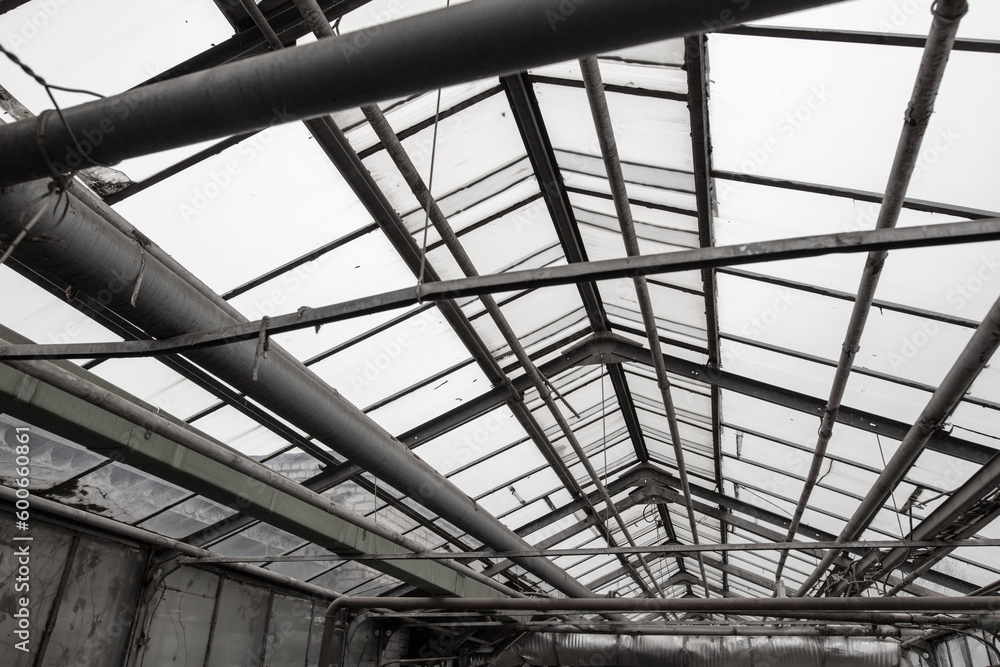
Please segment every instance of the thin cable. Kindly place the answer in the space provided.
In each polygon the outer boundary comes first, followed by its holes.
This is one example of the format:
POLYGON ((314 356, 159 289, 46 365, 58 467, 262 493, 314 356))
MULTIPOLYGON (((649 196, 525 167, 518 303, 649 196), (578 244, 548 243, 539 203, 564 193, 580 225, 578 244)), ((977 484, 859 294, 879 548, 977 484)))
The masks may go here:
MULTIPOLYGON (((438 88, 437 94, 433 129, 430 164, 428 182, 427 186, 428 198, 427 204, 425 208, 425 218, 422 243, 420 268, 418 276, 418 298, 420 293, 419 287, 423 284, 425 272, 427 249, 428 230, 430 223, 430 215, 433 187, 433 183, 439 121, 442 92, 442 89, 438 88)), ((446 4, 446 8, 450 6, 450 0, 446 4)))
MULTIPOLYGON (((602 362, 601 370, 602 420, 602 444, 604 463, 604 476, 603 485, 607 488, 608 472, 607 447, 606 418, 605 377, 605 366, 602 362)), ((613 508, 609 506, 605 517, 606 525, 606 529, 610 535, 610 530, 609 519, 613 508)))
POLYGON ((38 74, 15 54, 8 50, 0 43, 0 51, 23 71, 43 87, 52 103, 56 112, 69 135, 78 154, 86 161, 95 166, 109 167, 113 165, 101 163, 90 157, 88 153, 83 150, 72 129, 65 118, 61 109, 53 94, 53 90, 90 95, 102 99, 106 97, 98 93, 85 89, 66 87, 48 83, 42 76, 38 74))
MULTIPOLYGON (((890 494, 890 499, 894 509, 900 533, 900 539, 904 539, 905 536, 900 516, 900 513, 895 501, 894 494, 890 494)), ((880 454, 883 464, 883 469, 887 465, 879 434, 875 433, 880 452, 880 454)))
MULTIPOLYGON (((431 171, 427 178, 427 191, 429 195, 433 191, 434 183, 434 159, 437 154, 438 122, 440 120, 441 108, 441 89, 438 87, 437 96, 437 105, 434 110, 434 134, 431 140, 431 171)), ((424 238, 420 248, 420 273, 417 277, 417 286, 424 285, 424 268, 427 263, 427 231, 430 226, 431 220, 431 205, 430 198, 427 199, 427 205, 424 209, 424 238)))

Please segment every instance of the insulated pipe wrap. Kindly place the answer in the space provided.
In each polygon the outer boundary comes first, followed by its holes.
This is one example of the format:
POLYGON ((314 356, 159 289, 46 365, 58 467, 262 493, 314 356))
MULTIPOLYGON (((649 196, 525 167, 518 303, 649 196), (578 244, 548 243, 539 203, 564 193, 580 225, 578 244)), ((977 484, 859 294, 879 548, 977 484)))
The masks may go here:
MULTIPOLYGON (((113 228, 108 222, 69 193, 69 208, 62 220, 62 204, 55 211, 49 200, 37 200, 47 192, 47 182, 37 181, 0 190, 0 242, 10 243, 43 204, 49 207, 31 231, 35 240, 24 239, 15 249, 12 257, 30 268, 43 268, 157 338, 221 328, 246 321, 226 311, 141 248, 138 242, 113 228), (130 302, 141 269, 143 277, 134 307, 130 302)), ((257 341, 251 340, 187 353, 186 357, 248 396, 492 548, 498 550, 525 550, 531 547, 347 400, 282 348, 272 343, 265 359, 260 360, 257 381, 253 377, 257 341)), ((544 559, 520 559, 519 565, 571 597, 594 597, 592 592, 553 563, 544 559)))
POLYGON ((492 667, 521 667, 527 665, 542 667, 585 665, 592 667, 661 667, 665 665, 683 665, 687 667, 898 667, 904 664, 899 643, 867 638, 814 637, 718 637, 598 635, 544 633, 526 636, 493 660, 477 664, 492 667))

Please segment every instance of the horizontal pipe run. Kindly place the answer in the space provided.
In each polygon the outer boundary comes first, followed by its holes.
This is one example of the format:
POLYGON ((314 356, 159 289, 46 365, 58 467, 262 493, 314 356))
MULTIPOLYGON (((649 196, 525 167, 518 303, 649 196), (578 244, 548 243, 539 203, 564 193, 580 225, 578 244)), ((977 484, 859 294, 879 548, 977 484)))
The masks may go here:
MULTIPOLYGON (((937 615, 906 613, 872 612, 843 612, 839 613, 809 612, 807 619, 793 612, 773 611, 767 615, 767 619, 787 619, 781 621, 781 625, 810 623, 817 620, 824 620, 834 624, 903 625, 957 626, 978 627, 983 619, 997 618, 996 614, 990 613, 951 615, 937 615)), ((457 624, 465 620, 474 621, 481 615, 476 612, 453 612, 419 611, 405 612, 383 611, 378 614, 382 618, 405 621, 412 619, 421 624, 432 625, 457 624)), ((597 627, 606 627, 617 633, 616 628, 631 627, 639 628, 646 627, 658 628, 663 626, 663 622, 608 621, 603 619, 597 627)), ((770 620, 751 621, 745 620, 742 624, 760 626, 775 623, 770 620)), ((537 622, 555 624, 562 622, 555 620, 537 622)), ((580 627, 581 623, 574 623, 575 627, 580 627)), ((708 623, 699 623, 702 628, 708 623)), ((626 630, 619 630, 624 635, 626 630)))
MULTIPOLYGON (((423 301, 437 301, 484 294, 625 277, 767 262, 838 253, 861 252, 876 249, 897 249, 1000 240, 1000 218, 926 226, 829 234, 639 256, 550 267, 429 283, 318 308, 306 308, 297 313, 268 318, 267 334, 282 333, 413 305, 423 301)), ((167 337, 154 341, 127 341, 118 343, 12 346, 0 347, 0 359, 57 359, 138 357, 191 351, 255 339, 260 336, 260 320, 212 330, 167 337)))
POLYGON ((921 630, 882 625, 842 625, 820 624, 805 626, 756 626, 726 625, 706 626, 694 624, 678 625, 661 624, 612 626, 605 623, 597 624, 557 624, 541 622, 533 623, 513 623, 497 621, 447 623, 443 627, 456 630, 473 630, 502 631, 510 633, 554 633, 577 634, 602 634, 636 636, 766 636, 829 637, 868 636, 901 638, 921 634, 921 630))
MULTIPOLYGON (((213 552, 184 543, 147 530, 116 521, 44 498, 32 495, 30 501, 33 510, 67 521, 75 525, 114 535, 158 548, 176 551, 195 559, 216 556, 213 552)), ((308 595, 328 599, 334 599, 340 595, 334 591, 298 580, 271 570, 251 565, 229 564, 233 569, 245 575, 292 589, 308 595)), ((0 485, 0 502, 9 503, 13 506, 17 499, 14 489, 0 485)))
POLYGON ((505 611, 607 613, 671 612, 676 613, 737 614, 747 616, 768 616, 775 612, 793 612, 805 619, 811 612, 914 612, 919 613, 994 612, 998 605, 997 600, 983 597, 940 597, 874 598, 866 597, 832 598, 799 597, 791 598, 600 598, 546 599, 540 598, 498 599, 448 598, 391 598, 342 596, 331 603, 326 612, 320 655, 328 660, 342 651, 342 636, 346 629, 349 610, 370 609, 398 611, 441 610, 494 612, 505 611))
POLYGON ((517 611, 550 612, 559 611, 589 613, 608 611, 624 613, 659 612, 726 613, 766 616, 771 612, 788 612, 875 611, 929 613, 967 613, 994 612, 1000 604, 995 597, 952 597, 946 596, 877 598, 869 597, 823 598, 806 597, 788 598, 532 598, 513 599, 509 598, 391 598, 342 596, 332 602, 327 612, 327 619, 343 609, 386 609, 399 611, 429 609, 468 611, 517 611))
POLYGON ((776 551, 835 549, 895 549, 982 547, 1000 547, 1000 539, 967 539, 963 540, 928 540, 920 541, 886 540, 881 541, 865 540, 846 542, 794 542, 702 544, 683 544, 565 549, 548 549, 502 552, 491 551, 449 552, 425 552, 413 553, 339 556, 335 555, 309 555, 246 557, 216 557, 201 559, 189 559, 189 561, 225 563, 252 562, 301 562, 350 560, 359 562, 389 560, 473 560, 485 558, 548 558, 580 556, 631 554, 679 554, 724 551, 776 551))
POLYGON ((265 128, 275 124, 311 118, 335 111, 442 87, 664 39, 725 27, 724 18, 742 22, 832 3, 838 0, 766 0, 734 5, 731 0, 689 0, 670 2, 655 0, 518 0, 482 0, 426 13, 309 44, 193 73, 62 111, 79 144, 79 149, 60 119, 50 114, 0 127, 0 185, 22 182, 50 175, 50 164, 62 172, 88 166, 87 159, 110 164, 132 157, 265 128))

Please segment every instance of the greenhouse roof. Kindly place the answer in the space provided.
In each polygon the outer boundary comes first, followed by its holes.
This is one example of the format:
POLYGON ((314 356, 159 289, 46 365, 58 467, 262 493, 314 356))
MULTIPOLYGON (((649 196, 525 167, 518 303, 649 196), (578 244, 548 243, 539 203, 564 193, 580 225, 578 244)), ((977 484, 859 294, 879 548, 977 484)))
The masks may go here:
MULTIPOLYGON (((556 59, 525 39, 504 45, 540 63, 518 71, 492 71, 484 56, 455 57, 474 40, 443 30, 432 40, 391 43, 401 71, 390 74, 376 57, 394 26, 500 4, 424 0, 321 0, 325 28, 307 22, 291 2, 50 2, 0 1, 0 43, 48 83, 103 94, 53 91, 67 121, 52 113, 48 89, 9 59, 0 62, 0 180, 10 186, 0 204, 0 232, 10 256, 0 268, 2 355, 23 359, 0 367, 4 484, 14 486, 15 428, 29 423, 35 431, 32 494, 345 594, 612 595, 626 597, 912 596, 993 594, 1000 586, 1000 547, 972 543, 1000 539, 1000 374, 989 362, 1000 332, 1000 199, 994 158, 1000 153, 1000 4, 938 1, 936 20, 929 0, 860 0, 747 21, 738 2, 702 25, 712 33, 636 42, 612 20, 608 31, 628 46, 556 59), (294 111, 342 85, 334 78, 289 75, 299 54, 317 54, 325 38, 338 45, 347 72, 370 85, 352 105, 333 104, 326 115, 294 111), (139 405, 141 419, 78 398, 25 389, 30 378, 54 365, 139 405), (46 151, 88 102, 109 124, 76 124, 75 147, 87 168, 50 189, 34 164, 66 157, 46 151), (366 560, 367 555, 419 550, 478 553, 465 567, 432 560, 366 560), (285 84, 309 83, 285 106, 250 119, 285 84), (458 74, 421 68, 450 47, 458 74), (379 86, 412 70, 417 90, 379 86), (357 525, 379 531, 378 545, 350 532, 357 525), (549 557, 504 557, 542 549, 549 557)), ((592 8, 569 1, 550 21, 555 42, 592 8)), ((774 2, 775 12, 815 3, 774 2)))

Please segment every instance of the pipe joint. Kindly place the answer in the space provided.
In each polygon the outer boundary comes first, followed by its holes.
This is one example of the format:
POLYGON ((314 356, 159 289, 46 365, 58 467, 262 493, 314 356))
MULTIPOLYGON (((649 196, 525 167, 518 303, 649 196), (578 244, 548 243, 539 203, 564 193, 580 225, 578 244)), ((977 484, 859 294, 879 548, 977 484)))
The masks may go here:
POLYGON ((959 0, 955 2, 935 0, 932 4, 931 11, 936 20, 940 21, 946 26, 959 21, 968 13, 969 8, 968 3, 964 0, 959 0))

